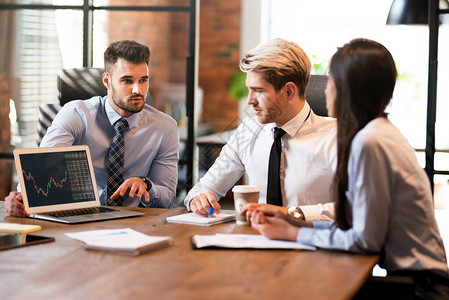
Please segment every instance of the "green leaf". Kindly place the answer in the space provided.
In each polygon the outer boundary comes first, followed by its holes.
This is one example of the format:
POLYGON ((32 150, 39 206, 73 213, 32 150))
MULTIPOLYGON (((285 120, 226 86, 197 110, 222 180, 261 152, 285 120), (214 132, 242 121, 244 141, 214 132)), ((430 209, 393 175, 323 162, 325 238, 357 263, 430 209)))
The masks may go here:
POLYGON ((239 100, 248 96, 248 90, 246 86, 246 73, 245 73, 240 70, 236 70, 238 71, 234 72, 231 78, 230 89, 230 94, 234 99, 239 100))

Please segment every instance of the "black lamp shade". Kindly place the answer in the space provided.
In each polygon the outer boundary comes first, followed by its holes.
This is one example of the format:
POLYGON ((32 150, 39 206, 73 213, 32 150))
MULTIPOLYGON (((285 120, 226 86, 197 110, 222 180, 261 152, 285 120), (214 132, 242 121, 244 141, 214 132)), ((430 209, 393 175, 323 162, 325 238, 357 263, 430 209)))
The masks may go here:
POLYGON ((406 24, 428 24, 428 0, 394 0, 391 6, 389 14, 387 20, 387 24, 393 25, 406 24))

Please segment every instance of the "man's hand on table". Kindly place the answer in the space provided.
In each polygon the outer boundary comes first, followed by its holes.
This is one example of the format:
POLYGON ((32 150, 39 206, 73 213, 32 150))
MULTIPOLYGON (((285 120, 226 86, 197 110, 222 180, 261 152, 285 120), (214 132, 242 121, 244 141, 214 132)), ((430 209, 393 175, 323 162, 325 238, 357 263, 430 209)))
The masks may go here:
POLYGON ((24 204, 23 203, 23 199, 21 193, 12 191, 9 195, 5 197, 5 201, 4 205, 7 213, 12 216, 19 217, 26 217, 27 215, 24 204))

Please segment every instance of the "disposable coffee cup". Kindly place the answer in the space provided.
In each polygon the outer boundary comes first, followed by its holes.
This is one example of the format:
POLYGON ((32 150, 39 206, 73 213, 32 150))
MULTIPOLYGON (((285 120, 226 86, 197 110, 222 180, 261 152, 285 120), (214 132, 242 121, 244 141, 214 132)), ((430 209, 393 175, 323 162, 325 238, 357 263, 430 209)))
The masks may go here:
POLYGON ((250 225, 246 218, 246 215, 239 215, 245 205, 249 203, 258 203, 260 189, 258 186, 244 185, 237 185, 232 188, 234 198, 234 202, 236 214, 236 221, 237 225, 250 225))

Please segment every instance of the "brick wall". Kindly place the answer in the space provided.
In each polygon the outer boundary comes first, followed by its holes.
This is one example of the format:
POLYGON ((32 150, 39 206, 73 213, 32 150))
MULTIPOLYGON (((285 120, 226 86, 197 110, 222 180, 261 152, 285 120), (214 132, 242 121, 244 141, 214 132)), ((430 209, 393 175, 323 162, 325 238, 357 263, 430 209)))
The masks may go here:
POLYGON ((240 57, 240 22, 241 0, 229 0, 225 1, 215 0, 202 0, 200 8, 200 31, 199 76, 199 86, 204 90, 202 120, 205 122, 213 122, 216 126, 215 131, 218 132, 229 129, 234 128, 238 125, 238 102, 230 96, 229 91, 230 79, 234 71, 238 70, 238 64, 240 57))
MULTIPOLYGON (((129 12, 113 12, 109 13, 109 38, 110 42, 125 39, 135 40, 148 46, 151 52, 150 77, 150 90, 154 101, 153 106, 163 111, 163 94, 161 96, 162 84, 172 82, 171 73, 176 73, 184 75, 184 77, 175 79, 185 83, 185 67, 179 71, 178 69, 174 70, 172 66, 180 58, 172 57, 171 48, 172 41, 175 46, 176 42, 171 40, 172 37, 171 30, 172 14, 184 19, 187 25, 187 15, 184 13, 172 13, 144 12, 133 11, 129 12)), ((120 5, 121 0, 116 0, 109 3, 112 5, 120 5)), ((187 46, 185 48, 187 52, 187 46)))
MULTIPOLYGON (((238 125, 238 103, 229 94, 229 86, 231 75, 238 68, 240 41, 240 0, 200 0, 200 35, 199 58, 199 86, 203 89, 202 122, 215 123, 215 131, 222 131, 227 129, 234 128, 238 125)), ((154 99, 153 106, 167 112, 164 102, 166 97, 163 93, 163 85, 170 83, 185 83, 186 67, 185 60, 188 48, 188 15, 184 13, 126 12, 115 13, 110 11, 109 16, 110 27, 109 36, 111 42, 120 39, 133 39, 149 46, 151 51, 150 90, 154 99)), ((157 5, 185 5, 188 1, 182 0, 160 0, 157 5)), ((120 5, 121 0, 110 1, 110 5, 120 5)), ((128 5, 135 4, 135 0, 129 2, 128 5)))
MULTIPOLYGON (((10 95, 8 81, 6 77, 0 75, 0 152, 4 152, 11 153, 11 147, 10 143, 11 135, 9 115, 10 112, 9 103, 11 97, 10 95)), ((13 160, 9 159, 0 159, 0 199, 3 200, 6 195, 8 195, 11 188, 12 174, 13 160)))

